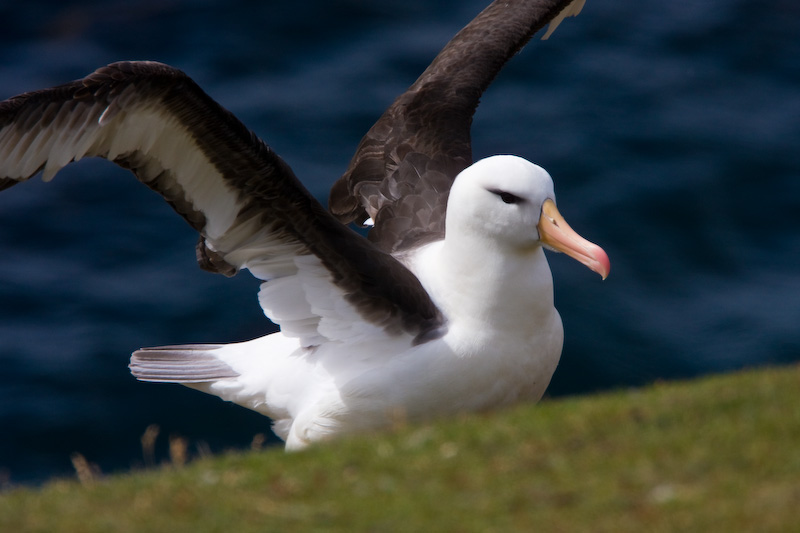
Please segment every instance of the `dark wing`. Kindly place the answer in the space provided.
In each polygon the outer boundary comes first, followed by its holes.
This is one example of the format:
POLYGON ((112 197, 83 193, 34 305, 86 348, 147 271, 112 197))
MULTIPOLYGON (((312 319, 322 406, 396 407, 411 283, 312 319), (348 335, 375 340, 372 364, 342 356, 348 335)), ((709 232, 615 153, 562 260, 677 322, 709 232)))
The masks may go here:
MULTIPOLYGON (((331 291, 343 295, 365 322, 393 333, 403 331, 419 336, 438 326, 442 317, 414 275, 399 262, 338 222, 299 182, 287 164, 233 116, 215 102, 181 71, 155 62, 121 62, 101 68, 84 79, 50 89, 20 95, 0 103, 0 189, 5 189, 42 171, 47 181, 62 167, 85 156, 101 156, 133 171, 139 180, 163 196, 201 235, 197 248, 198 261, 204 269, 229 275, 244 267, 262 280, 297 278, 298 268, 314 271, 315 281, 329 284, 331 291), (297 257, 305 257, 306 267, 298 267, 297 257)), ((308 340, 321 319, 311 311, 315 302, 305 302, 300 310, 295 300, 303 298, 303 282, 284 283, 293 293, 282 292, 277 305, 262 298, 266 313, 284 326, 297 326, 308 340), (283 301, 292 308, 282 310, 283 301)), ((262 296, 276 292, 268 282, 262 289, 262 296)))
POLYGON ((510 57, 519 51, 535 33, 558 15, 576 14, 585 0, 497 0, 485 9, 452 39, 411 87, 394 102, 362 139, 348 169, 332 188, 329 201, 331 212, 342 222, 363 224, 368 217, 375 223, 368 237, 382 249, 391 252, 400 251, 424 241, 442 238, 447 198, 451 184, 458 173, 472 163, 470 125, 481 96, 510 57))

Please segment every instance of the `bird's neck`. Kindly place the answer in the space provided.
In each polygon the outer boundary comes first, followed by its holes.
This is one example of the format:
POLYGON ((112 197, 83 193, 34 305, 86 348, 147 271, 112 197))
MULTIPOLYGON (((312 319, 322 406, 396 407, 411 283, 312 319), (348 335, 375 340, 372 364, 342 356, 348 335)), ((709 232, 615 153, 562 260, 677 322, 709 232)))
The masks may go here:
MULTIPOLYGON (((542 323, 554 317, 552 276, 545 256, 541 246, 533 246, 524 250, 501 249, 495 242, 476 242, 470 239, 447 239, 430 245, 420 255, 419 260, 426 263, 425 274, 420 276, 421 281, 449 321, 485 329, 489 326, 496 332, 530 330, 531 324, 542 323)), ((417 273, 423 269, 416 268, 417 273)))

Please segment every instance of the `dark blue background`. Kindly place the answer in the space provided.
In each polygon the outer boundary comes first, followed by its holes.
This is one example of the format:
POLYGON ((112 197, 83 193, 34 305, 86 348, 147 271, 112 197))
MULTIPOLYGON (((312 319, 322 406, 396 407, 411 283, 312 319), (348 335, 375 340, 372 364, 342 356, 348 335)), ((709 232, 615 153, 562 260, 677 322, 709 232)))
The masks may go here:
MULTIPOLYGON (((548 42, 534 40, 502 73, 483 99, 472 128, 475 156, 514 152, 542 164, 554 177, 561 210, 575 229, 605 247, 614 265, 606 282, 566 257, 549 255, 567 336, 563 356, 548 394, 555 396, 800 360, 800 273, 800 4, 795 0, 712 0, 697 2, 588 1, 581 17, 567 20, 548 42)), ((37 481, 71 473, 69 454, 80 452, 106 472, 141 465, 140 435, 150 423, 161 425, 160 454, 172 434, 213 451, 247 446, 255 433, 268 431, 268 419, 180 386, 138 384, 126 371, 129 353, 140 346, 244 340, 271 330, 256 301, 257 282, 245 272, 231 280, 199 271, 194 258, 195 233, 157 196, 123 171, 103 161, 85 161, 65 169, 50 185, 36 179, 0 194, 0 483, 37 481)), ((285 2, 160 0, 134 3, 117 0, 101 2, 27 2, 0 8, 0 98, 82 77, 103 64, 122 59, 155 59, 181 68, 279 152, 320 200, 343 170, 362 135, 396 96, 412 83, 446 41, 484 6, 485 0, 423 2, 419 0, 285 2)))

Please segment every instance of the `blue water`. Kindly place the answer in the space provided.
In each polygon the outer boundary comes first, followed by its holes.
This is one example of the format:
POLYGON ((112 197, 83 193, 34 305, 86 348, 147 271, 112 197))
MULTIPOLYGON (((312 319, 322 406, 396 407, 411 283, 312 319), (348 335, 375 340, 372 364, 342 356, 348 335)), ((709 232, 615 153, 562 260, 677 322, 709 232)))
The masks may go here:
MULTIPOLYGON (((695 2, 588 1, 582 16, 566 21, 548 42, 534 41, 509 64, 484 98, 472 127, 475 156, 514 152, 542 164, 554 177, 561 211, 576 230, 606 248, 614 268, 605 282, 567 257, 550 255, 566 337, 563 359, 549 390, 551 397, 800 361, 800 4, 795 0, 710 0, 695 2)), ((158 453, 163 457, 168 435, 184 436, 194 451, 247 447, 255 434, 269 431, 266 418, 182 387, 138 383, 127 373, 128 354, 139 346, 241 340, 271 331, 256 302, 257 282, 244 273, 231 280, 199 271, 194 260, 195 233, 162 201, 125 172, 100 160, 68 166, 50 185, 35 180, 0 193, 0 485, 71 475, 70 454, 78 451, 106 473, 143 465, 139 437, 150 423, 161 426, 158 453)), ((180 67, 277 150, 320 200, 345 167, 360 138, 385 107, 415 79, 445 42, 483 7, 486 0, 311 1, 302 3, 166 0, 115 2, 22 2, 0 7, 0 98, 82 77, 101 65, 120 59, 154 59, 180 67)))

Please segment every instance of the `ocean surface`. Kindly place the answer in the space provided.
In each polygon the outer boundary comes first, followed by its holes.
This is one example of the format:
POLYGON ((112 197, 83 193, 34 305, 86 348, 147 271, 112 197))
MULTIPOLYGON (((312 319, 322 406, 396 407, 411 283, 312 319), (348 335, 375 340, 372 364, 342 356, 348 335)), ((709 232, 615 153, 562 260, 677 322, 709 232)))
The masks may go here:
MULTIPOLYGON (((565 21, 549 41, 533 40, 503 71, 482 100, 472 128, 475 157, 511 152, 542 164, 554 177, 560 210, 578 232, 605 247, 613 269, 605 282, 572 259, 549 255, 566 335, 563 357, 547 394, 553 397, 800 361, 800 1, 706 0, 699 2, 589 1, 580 17, 565 21)), ((149 425, 158 424, 157 461, 165 457, 169 436, 186 438, 192 455, 248 447, 255 434, 270 434, 267 418, 180 386, 137 383, 126 370, 130 352, 142 346, 243 340, 273 331, 256 302, 257 281, 245 272, 231 279, 202 272, 194 261, 195 234, 164 202, 126 172, 105 161, 82 161, 63 170, 51 184, 35 179, 0 193, 0 487, 72 475, 71 454, 79 453, 105 473, 144 466, 140 437, 149 425)), ((176 0, 68 2, 0 2, 0 98, 77 79, 108 63, 124 59, 155 59, 181 68, 281 154, 320 201, 345 168, 361 136, 398 94, 413 82, 447 40, 486 5, 488 0, 322 0, 303 2, 176 0)))

